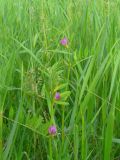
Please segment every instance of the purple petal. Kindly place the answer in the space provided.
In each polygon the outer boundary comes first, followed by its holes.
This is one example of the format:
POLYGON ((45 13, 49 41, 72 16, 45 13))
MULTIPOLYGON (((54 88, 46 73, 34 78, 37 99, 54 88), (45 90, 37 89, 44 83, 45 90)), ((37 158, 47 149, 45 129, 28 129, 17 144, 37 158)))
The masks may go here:
POLYGON ((56 126, 52 125, 54 126, 50 126, 48 130, 49 134, 51 135, 55 135, 57 131, 56 126))
POLYGON ((61 39, 60 43, 62 44, 60 45, 67 46, 68 44, 68 39, 67 38, 63 38, 64 39, 61 39))
POLYGON ((59 100, 61 97, 59 92, 56 92, 55 97, 56 100, 59 100))

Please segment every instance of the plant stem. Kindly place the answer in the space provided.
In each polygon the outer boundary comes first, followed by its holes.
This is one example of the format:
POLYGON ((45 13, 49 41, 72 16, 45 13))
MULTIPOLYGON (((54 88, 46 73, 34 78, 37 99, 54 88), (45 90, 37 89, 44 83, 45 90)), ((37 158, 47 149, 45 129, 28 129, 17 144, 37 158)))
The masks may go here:
POLYGON ((52 155, 52 137, 50 135, 49 142, 49 150, 50 160, 53 160, 52 155))
POLYGON ((62 148, 64 144, 64 106, 62 106, 62 148))
POLYGON ((1 157, 0 155, 0 160, 2 160, 2 124, 3 122, 2 111, 0 111, 0 153, 1 157))

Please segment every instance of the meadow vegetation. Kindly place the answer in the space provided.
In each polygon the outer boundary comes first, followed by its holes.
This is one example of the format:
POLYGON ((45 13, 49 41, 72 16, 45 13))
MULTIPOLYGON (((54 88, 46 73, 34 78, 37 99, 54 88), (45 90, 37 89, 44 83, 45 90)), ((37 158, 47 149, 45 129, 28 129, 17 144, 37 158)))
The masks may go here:
POLYGON ((118 0, 27 0, 0 0, 0 156, 1 160, 120 160, 120 1, 118 0))

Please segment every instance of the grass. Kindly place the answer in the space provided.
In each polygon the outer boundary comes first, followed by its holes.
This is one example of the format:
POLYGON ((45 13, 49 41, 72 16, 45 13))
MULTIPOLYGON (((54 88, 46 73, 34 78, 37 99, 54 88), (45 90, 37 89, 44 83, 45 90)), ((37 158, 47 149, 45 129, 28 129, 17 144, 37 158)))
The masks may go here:
POLYGON ((0 0, 0 91, 0 156, 1 160, 62 160, 112 160, 120 160, 120 131, 119 127, 120 121, 120 64, 120 4, 119 0, 91 0, 64 0, 60 1, 30 0, 0 0), (54 124, 57 128, 57 134, 53 136, 48 135, 48 127, 54 124), (68 47, 65 47, 60 44, 60 40, 65 37, 68 39, 68 47), (60 100, 55 100, 55 94, 58 90, 61 96, 60 100))

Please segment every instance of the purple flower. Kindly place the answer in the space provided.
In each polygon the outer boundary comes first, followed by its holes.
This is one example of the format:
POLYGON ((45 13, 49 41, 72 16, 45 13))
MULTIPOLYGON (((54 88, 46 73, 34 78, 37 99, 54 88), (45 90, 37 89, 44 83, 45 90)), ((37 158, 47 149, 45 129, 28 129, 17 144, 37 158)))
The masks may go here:
POLYGON ((68 43, 68 39, 67 38, 63 38, 62 40, 61 38, 60 44, 66 47, 67 47, 68 43))
POLYGON ((50 135, 55 135, 57 133, 57 129, 56 126, 53 125, 49 127, 48 131, 50 135))
POLYGON ((55 96, 55 100, 60 100, 61 97, 59 92, 56 92, 55 96))

